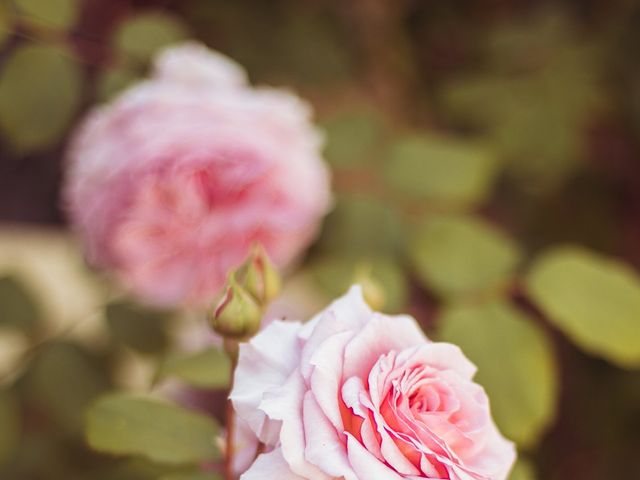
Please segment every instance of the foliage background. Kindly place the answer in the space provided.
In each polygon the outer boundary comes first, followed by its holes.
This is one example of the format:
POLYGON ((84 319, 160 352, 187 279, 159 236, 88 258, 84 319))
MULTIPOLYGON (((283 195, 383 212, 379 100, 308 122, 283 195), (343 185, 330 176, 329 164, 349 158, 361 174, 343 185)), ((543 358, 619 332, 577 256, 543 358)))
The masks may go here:
MULTIPOLYGON (((130 302, 105 278, 87 270, 67 230, 59 197, 66 137, 83 112, 144 75, 151 55, 161 46, 196 37, 245 65, 254 83, 289 86, 311 101, 327 137, 326 156, 334 171, 336 207, 326 220, 321 236, 290 283, 320 305, 365 271, 385 288, 387 311, 411 311, 431 336, 458 342, 480 367, 479 380, 488 388, 500 428, 519 445, 522 460, 512 478, 579 479, 640 478, 640 229, 640 6, 633 0, 536 1, 494 0, 416 1, 260 0, 1 0, 0 9, 0 271, 0 479, 126 479, 177 478, 171 468, 146 460, 119 459, 90 452, 82 436, 84 408, 101 393, 115 389, 154 390, 153 376, 177 376, 195 387, 221 388, 225 379, 203 379, 191 368, 175 367, 181 329, 192 328, 194 321, 186 312, 156 312, 130 302)), ((220 419, 222 391, 208 402, 208 411, 220 419)))

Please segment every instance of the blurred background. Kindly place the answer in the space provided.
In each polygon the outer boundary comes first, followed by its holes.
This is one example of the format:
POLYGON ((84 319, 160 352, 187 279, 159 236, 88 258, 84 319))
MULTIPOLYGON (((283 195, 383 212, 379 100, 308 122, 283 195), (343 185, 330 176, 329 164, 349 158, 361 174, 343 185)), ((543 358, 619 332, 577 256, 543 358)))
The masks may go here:
MULTIPOLYGON (((431 337, 457 342, 480 367, 478 379, 488 389, 499 428, 519 445, 521 456, 513 480, 640 478, 640 116, 640 4, 633 0, 452 0, 445 2, 422 0, 180 0, 0 0, 0 478, 9 480, 74 479, 142 480, 158 478, 164 470, 147 461, 115 459, 89 452, 82 437, 83 410, 97 395, 113 388, 149 391, 165 373, 166 358, 188 348, 197 323, 194 312, 159 312, 136 304, 100 273, 88 270, 67 226, 59 196, 68 136, 84 112, 145 76, 151 57, 161 47, 186 39, 198 39, 245 65, 253 83, 289 87, 311 102, 326 137, 325 156, 332 169, 336 201, 319 238, 287 284, 289 309, 307 316, 358 278, 372 283, 386 311, 413 313, 431 337)), ((173 374, 201 391, 221 387, 174 368, 173 374)), ((220 417, 220 392, 206 408, 220 417)))

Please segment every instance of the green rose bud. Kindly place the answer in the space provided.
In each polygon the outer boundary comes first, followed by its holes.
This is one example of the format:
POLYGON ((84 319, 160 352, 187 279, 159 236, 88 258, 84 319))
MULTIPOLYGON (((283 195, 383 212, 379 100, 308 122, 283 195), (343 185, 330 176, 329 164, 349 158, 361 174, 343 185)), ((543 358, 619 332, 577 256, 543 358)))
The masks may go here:
POLYGON ((257 243, 253 248, 248 259, 239 272, 242 279, 242 283, 246 290, 264 307, 280 293, 281 287, 281 279, 278 271, 272 263, 263 247, 257 243))
POLYGON ((371 265, 367 263, 363 263, 358 265, 355 272, 354 281, 362 287, 363 295, 366 302, 373 310, 379 311, 383 309, 387 301, 386 294, 384 288, 374 276, 372 270, 373 270, 371 265))
POLYGON ((247 290, 237 283, 233 274, 229 278, 226 289, 221 299, 216 307, 210 320, 210 324, 215 332, 228 339, 243 339, 253 336, 259 329, 262 316, 262 309, 251 294, 247 290))

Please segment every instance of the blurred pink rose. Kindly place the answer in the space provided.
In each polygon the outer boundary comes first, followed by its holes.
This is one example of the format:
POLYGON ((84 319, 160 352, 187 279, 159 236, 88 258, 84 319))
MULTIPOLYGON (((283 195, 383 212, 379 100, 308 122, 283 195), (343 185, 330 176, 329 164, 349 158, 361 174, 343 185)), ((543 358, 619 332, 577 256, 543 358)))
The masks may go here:
POLYGON ((231 396, 239 416, 244 419, 271 451, 261 455, 241 479, 252 480, 275 478, 282 480, 399 480, 404 479, 505 480, 515 459, 515 447, 500 435, 490 415, 489 404, 484 390, 472 380, 476 367, 453 344, 428 342, 412 317, 388 316, 371 311, 364 301, 360 288, 354 287, 346 296, 338 300, 305 325, 275 321, 241 349, 235 384, 231 396))
POLYGON ((292 93, 268 88, 251 88, 240 65, 195 43, 170 48, 158 56, 152 78, 131 88, 109 104, 94 110, 80 127, 71 144, 65 196, 72 221, 85 243, 90 263, 115 271, 122 281, 145 300, 162 305, 188 304, 207 305, 222 285, 228 271, 243 260, 253 242, 262 243, 277 266, 287 266, 311 242, 330 201, 328 171, 320 155, 321 138, 310 122, 310 107, 292 93))

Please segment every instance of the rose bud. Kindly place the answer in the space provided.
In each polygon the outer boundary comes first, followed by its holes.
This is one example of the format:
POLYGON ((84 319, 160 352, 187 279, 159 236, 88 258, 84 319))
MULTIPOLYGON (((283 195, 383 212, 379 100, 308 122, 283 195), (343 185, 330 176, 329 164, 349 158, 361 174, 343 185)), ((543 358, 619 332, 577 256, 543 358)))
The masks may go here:
POLYGON ((375 310, 382 310, 386 304, 387 300, 384 288, 374 276, 372 272, 372 268, 371 264, 363 263, 356 268, 354 279, 354 283, 361 286, 364 298, 368 305, 375 310))
POLYGON ((253 297, 247 290, 237 283, 233 274, 232 274, 229 280, 228 285, 220 301, 216 307, 210 319, 210 325, 215 332, 227 339, 243 339, 253 336, 259 329, 263 312, 260 306, 253 297))
POLYGON ((257 243, 252 249, 250 256, 241 269, 239 275, 243 278, 242 283, 246 290, 264 307, 280 293, 281 287, 281 279, 278 271, 268 256, 264 248, 257 243))

